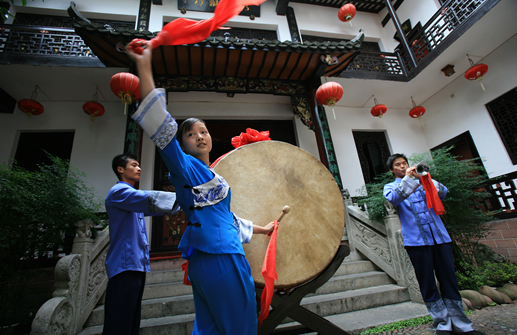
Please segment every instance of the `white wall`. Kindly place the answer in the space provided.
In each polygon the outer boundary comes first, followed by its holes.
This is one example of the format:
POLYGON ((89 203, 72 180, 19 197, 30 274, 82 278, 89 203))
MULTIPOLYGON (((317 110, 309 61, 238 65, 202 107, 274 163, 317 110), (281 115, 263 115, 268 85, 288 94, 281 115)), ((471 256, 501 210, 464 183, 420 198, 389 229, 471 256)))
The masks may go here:
POLYGON ((517 48, 517 35, 515 35, 480 62, 488 65, 489 69, 482 82, 487 91, 483 91, 479 82, 466 80, 462 75, 425 102, 423 106, 427 109, 424 134, 431 148, 444 142, 468 130, 471 134, 480 156, 484 158, 484 165, 490 177, 494 177, 511 172, 516 171, 517 166, 513 165, 500 138, 485 106, 488 103, 517 86, 517 56, 515 52, 517 48))
POLYGON ((111 168, 111 159, 116 155, 122 153, 123 149, 125 129, 125 117, 123 113, 123 105, 119 103, 102 102, 106 111, 104 115, 96 118, 90 132, 90 117, 83 112, 82 108, 83 102, 53 102, 47 101, 42 103, 45 109, 43 114, 32 117, 29 124, 26 116, 16 108, 14 114, 0 114, 0 123, 2 127, 0 134, 0 163, 7 163, 9 159, 14 157, 17 145, 17 133, 22 132, 55 131, 66 130, 75 131, 72 153, 70 160, 71 164, 86 173, 86 183, 95 189, 96 195, 103 199, 112 185, 116 183, 117 179, 111 168))

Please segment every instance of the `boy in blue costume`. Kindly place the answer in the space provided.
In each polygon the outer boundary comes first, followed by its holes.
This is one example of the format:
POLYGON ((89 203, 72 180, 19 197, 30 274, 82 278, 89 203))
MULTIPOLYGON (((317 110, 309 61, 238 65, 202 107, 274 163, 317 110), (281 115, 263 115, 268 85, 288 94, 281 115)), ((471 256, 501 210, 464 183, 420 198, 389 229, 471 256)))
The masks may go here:
MULTIPOLYGON (((383 193, 385 198, 396 207, 401 221, 404 244, 413 265, 421 293, 438 335, 459 334, 484 335, 480 332, 473 330, 472 323, 464 314, 462 301, 455 272, 451 245, 452 241, 441 219, 432 209, 428 209, 424 189, 421 185, 420 180, 421 176, 416 173, 416 166, 409 167, 407 159, 403 154, 395 154, 388 157, 387 166, 397 179, 393 182, 385 185, 383 193), (436 285, 435 275, 440 284, 441 297, 436 285)), ((437 181, 432 180, 440 199, 444 199, 448 191, 446 187, 437 181)))
POLYGON ((133 185, 140 180, 141 169, 135 155, 130 154, 117 156, 113 159, 112 168, 120 181, 110 189, 106 198, 105 204, 109 219, 109 226, 110 244, 107 254, 105 263, 109 280, 106 292, 104 327, 103 335, 114 334, 128 334, 135 335, 139 334, 141 305, 142 295, 144 290, 146 273, 150 271, 149 247, 145 224, 143 216, 170 214, 177 212, 179 208, 175 205, 176 197, 175 193, 169 192, 136 190, 133 185))
POLYGON ((182 253, 182 257, 189 260, 189 277, 193 290, 196 314, 193 334, 214 335, 250 335, 257 334, 257 322, 255 289, 250 267, 243 250, 242 243, 249 243, 253 233, 268 234, 273 231, 275 225, 271 222, 263 227, 255 225, 250 221, 238 217, 230 211, 231 191, 225 180, 210 168, 209 153, 212 147, 212 140, 204 122, 198 119, 188 119, 178 128, 177 123, 167 111, 165 104, 165 90, 155 88, 151 67, 152 45, 147 41, 140 41, 144 53, 138 54, 131 50, 127 51, 130 57, 136 62, 140 83, 142 102, 137 111, 132 117, 144 130, 156 145, 170 173, 170 180, 176 190, 178 202, 186 214, 188 225, 178 247, 182 253))

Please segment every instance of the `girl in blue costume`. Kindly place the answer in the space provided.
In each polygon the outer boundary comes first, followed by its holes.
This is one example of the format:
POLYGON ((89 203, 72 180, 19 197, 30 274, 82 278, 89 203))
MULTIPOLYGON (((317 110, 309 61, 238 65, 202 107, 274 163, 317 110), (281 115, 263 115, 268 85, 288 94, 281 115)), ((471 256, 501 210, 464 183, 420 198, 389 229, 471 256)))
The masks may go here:
POLYGON ((165 104, 165 89, 155 89, 151 66, 152 45, 147 41, 138 42, 144 51, 140 54, 128 49, 128 55, 136 62, 140 83, 142 102, 137 111, 132 117, 144 130, 156 144, 170 173, 169 177, 176 190, 177 200, 187 217, 188 225, 178 247, 182 253, 182 257, 189 260, 189 278, 192 284, 196 315, 193 334, 234 335, 257 334, 257 322, 255 289, 250 267, 243 250, 242 243, 249 243, 253 233, 268 234, 273 231, 274 226, 272 222, 263 227, 255 225, 250 221, 239 218, 230 211, 231 192, 226 181, 209 167, 209 153, 212 147, 212 140, 204 122, 198 119, 188 119, 178 128, 176 122, 167 111, 165 104))

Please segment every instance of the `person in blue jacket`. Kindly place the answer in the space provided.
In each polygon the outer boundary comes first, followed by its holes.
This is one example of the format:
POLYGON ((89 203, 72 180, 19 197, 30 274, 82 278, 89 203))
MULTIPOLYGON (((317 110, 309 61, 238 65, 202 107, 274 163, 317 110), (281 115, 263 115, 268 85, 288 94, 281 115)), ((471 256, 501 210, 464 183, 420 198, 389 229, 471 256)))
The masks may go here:
POLYGON ((193 334, 214 335, 248 335, 257 334, 257 313, 255 289, 250 267, 241 243, 249 243, 252 234, 268 234, 274 230, 273 221, 262 227, 240 218, 230 211, 231 193, 229 186, 223 178, 210 168, 209 154, 212 148, 212 139, 205 124, 202 120, 191 118, 183 122, 179 128, 176 122, 167 111, 165 104, 165 90, 155 88, 151 67, 152 46, 149 42, 142 40, 143 54, 138 54, 131 50, 127 51, 129 56, 136 62, 140 83, 142 102, 137 111, 132 117, 144 130, 157 146, 164 162, 170 173, 169 178, 176 190, 177 200, 187 217, 188 225, 178 246, 183 258, 189 260, 188 274, 192 286, 196 313, 193 334))
POLYGON ((138 190, 134 188, 136 182, 140 180, 141 169, 136 157, 131 154, 124 154, 113 157, 112 167, 119 180, 109 191, 105 201, 105 205, 109 220, 109 229, 110 243, 105 262, 108 278, 108 284, 106 292, 103 335, 113 334, 122 335, 128 334, 135 335, 139 334, 141 314, 141 302, 145 284, 146 272, 150 272, 150 261, 148 239, 144 220, 144 216, 153 215, 174 214, 179 208, 176 203, 176 195, 172 192, 150 191, 138 190))
MULTIPOLYGON (((416 166, 409 167, 407 158, 402 154, 395 154, 388 157, 387 166, 396 178, 394 182, 386 184, 383 191, 384 197, 396 208, 400 218, 405 248, 413 265, 422 296, 425 304, 431 316, 438 335, 457 334, 482 335, 481 332, 473 330, 471 321, 465 316, 455 271, 451 245, 452 241, 441 219, 432 209, 428 209, 424 189, 420 182, 421 176, 416 173, 416 166), (435 274, 440 286, 440 293, 438 290, 435 279, 435 274)), ((448 191, 446 187, 437 181, 432 180, 440 199, 444 199, 448 191)))

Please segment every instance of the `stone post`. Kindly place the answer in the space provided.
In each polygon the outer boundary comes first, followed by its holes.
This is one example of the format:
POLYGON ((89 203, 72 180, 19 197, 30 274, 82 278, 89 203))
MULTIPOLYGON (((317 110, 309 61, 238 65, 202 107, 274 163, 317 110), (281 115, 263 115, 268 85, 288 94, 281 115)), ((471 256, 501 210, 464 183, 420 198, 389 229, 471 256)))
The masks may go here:
POLYGON ((73 243, 72 254, 81 255, 81 265, 79 282, 75 303, 76 310, 75 317, 75 334, 79 333, 82 329, 87 317, 88 316, 84 315, 85 311, 86 300, 88 285, 88 280, 91 262, 91 254, 93 241, 91 238, 91 230, 93 226, 92 222, 83 220, 78 222, 77 233, 73 243))
POLYGON ((423 303, 423 299, 420 292, 419 285, 416 278, 412 264, 404 247, 400 220, 395 208, 387 200, 385 204, 388 214, 384 219, 386 229, 387 237, 394 268, 396 275, 396 280, 398 285, 407 287, 412 301, 415 302, 423 303))
POLYGON ((349 192, 348 189, 344 189, 342 192, 343 199, 345 208, 345 228, 343 232, 342 241, 348 241, 348 243, 350 250, 351 254, 356 251, 355 250, 354 243, 353 241, 352 226, 350 223, 348 207, 349 206, 353 205, 353 203, 349 192))

